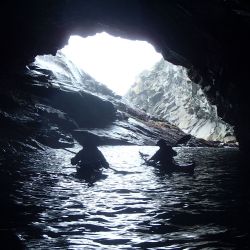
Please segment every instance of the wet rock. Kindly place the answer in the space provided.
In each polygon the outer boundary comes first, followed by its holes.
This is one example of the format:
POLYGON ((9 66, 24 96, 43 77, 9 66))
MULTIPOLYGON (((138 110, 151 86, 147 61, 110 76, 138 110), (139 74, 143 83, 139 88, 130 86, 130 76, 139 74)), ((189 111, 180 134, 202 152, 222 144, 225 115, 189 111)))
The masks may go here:
POLYGON ((66 133, 62 131, 59 127, 50 125, 50 127, 48 128, 43 128, 39 130, 35 136, 35 139, 45 146, 48 146, 52 148, 58 148, 71 147, 75 144, 74 143, 73 139, 69 133, 66 133))
POLYGON ((109 126, 104 128, 94 129, 78 129, 77 134, 73 133, 76 140, 80 141, 85 138, 86 134, 90 133, 96 136, 99 145, 155 145, 160 138, 164 138, 170 145, 176 145, 177 141, 185 135, 182 131, 175 127, 171 128, 162 124, 156 123, 152 121, 146 122, 137 118, 131 118, 131 117, 123 121, 118 120, 109 126))
POLYGON ((22 91, 15 90, 14 94, 12 91, 5 93, 6 98, 12 101, 13 105, 9 108, 4 105, 0 106, 0 112, 1 128, 0 133, 1 137, 0 139, 1 151, 7 153, 13 153, 36 150, 42 150, 44 145, 56 147, 73 146, 73 140, 67 132, 67 130, 75 128, 77 126, 74 121, 69 118, 65 113, 42 104, 38 105, 38 99, 33 97, 33 98, 22 91))
POLYGON ((42 86, 28 86, 28 87, 32 93, 40 97, 48 99, 45 101, 51 105, 51 106, 64 112, 68 114, 71 118, 75 120, 80 127, 100 127, 112 122, 115 118, 116 111, 112 103, 108 101, 102 99, 94 95, 80 91, 78 92, 61 90, 56 88, 46 88, 42 86))
POLYGON ((48 122, 50 122, 54 124, 56 124, 62 129, 66 130, 70 130, 78 128, 78 124, 72 119, 66 113, 47 105, 41 104, 39 103, 35 105, 37 111, 39 115, 45 119, 46 118, 48 122))
POLYGON ((185 135, 181 138, 178 140, 176 144, 181 145, 186 145, 188 142, 192 137, 190 134, 186 134, 188 135, 185 135))

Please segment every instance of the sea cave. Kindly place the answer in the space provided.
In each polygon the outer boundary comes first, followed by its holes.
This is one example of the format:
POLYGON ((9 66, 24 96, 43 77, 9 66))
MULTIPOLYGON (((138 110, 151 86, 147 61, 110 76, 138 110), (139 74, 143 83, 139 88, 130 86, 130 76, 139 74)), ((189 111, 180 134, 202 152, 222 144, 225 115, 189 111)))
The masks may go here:
POLYGON ((250 140, 250 116, 248 99, 248 70, 250 22, 250 5, 246 1, 224 0, 201 1, 173 0, 164 1, 138 0, 116 1, 112 0, 72 1, 62 0, 58 1, 15 1, 4 5, 1 19, 3 36, 0 43, 2 47, 0 97, 1 138, 0 177, 2 202, 0 231, 1 246, 10 249, 198 249, 247 249, 249 245, 248 219, 250 194, 248 184, 249 173, 247 156, 250 140), (76 48, 74 58, 68 53, 70 40, 85 39, 95 36, 107 36, 115 39, 138 43, 138 47, 130 53, 119 47, 115 53, 114 65, 109 66, 107 60, 111 55, 108 50, 116 45, 97 45, 94 49, 94 42, 81 54, 80 47, 76 48), (99 66, 106 74, 109 68, 118 75, 112 87, 77 64, 82 57, 86 57, 91 48, 97 55, 89 54, 94 66, 101 62, 103 55, 106 60, 99 66), (125 86, 124 80, 130 73, 117 70, 139 67, 146 63, 146 51, 139 53, 139 61, 133 57, 143 47, 142 43, 149 43, 158 55, 149 68, 143 68, 133 80, 129 79, 130 85, 119 92, 118 86, 125 86), (163 143, 174 152, 170 163, 159 158, 151 165, 159 152, 166 158, 168 153, 160 151, 163 143), (119 59, 124 63, 121 51, 129 57, 128 64, 120 64, 119 59), (108 165, 95 168, 101 162, 108 165))

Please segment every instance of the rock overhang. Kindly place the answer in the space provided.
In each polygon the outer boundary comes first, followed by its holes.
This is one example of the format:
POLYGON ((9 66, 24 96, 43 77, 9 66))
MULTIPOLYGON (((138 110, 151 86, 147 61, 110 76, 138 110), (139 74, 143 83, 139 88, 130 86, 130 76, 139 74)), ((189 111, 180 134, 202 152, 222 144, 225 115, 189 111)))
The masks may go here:
POLYGON ((187 67, 189 71, 189 77, 207 90, 206 94, 211 102, 217 105, 219 114, 228 122, 236 126, 236 132, 242 147, 247 147, 250 140, 249 130, 250 124, 250 117, 247 87, 248 75, 248 59, 250 55, 249 43, 250 25, 248 12, 250 5, 244 1, 225 1, 215 0, 205 1, 191 0, 164 1, 136 0, 118 1, 112 0, 102 1, 98 0, 88 1, 43 1, 39 2, 31 1, 16 1, 14 5, 9 3, 3 10, 9 14, 1 17, 2 29, 1 47, 2 51, 1 70, 12 74, 22 69, 39 54, 53 54, 65 45, 70 35, 75 34, 86 36, 102 31, 106 31, 113 35, 131 39, 147 40, 170 62, 187 67))

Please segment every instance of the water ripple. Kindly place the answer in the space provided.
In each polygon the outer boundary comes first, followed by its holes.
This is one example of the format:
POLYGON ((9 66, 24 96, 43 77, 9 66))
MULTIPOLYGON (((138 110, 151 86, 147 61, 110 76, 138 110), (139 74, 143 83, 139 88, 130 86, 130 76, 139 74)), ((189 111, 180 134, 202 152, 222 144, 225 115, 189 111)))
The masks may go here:
POLYGON ((51 150, 29 158, 22 163, 18 187, 13 195, 12 199, 24 208, 20 216, 28 216, 29 225, 25 225, 16 228, 18 234, 22 236, 28 249, 202 249, 233 249, 240 245, 243 250, 249 239, 246 220, 249 209, 249 193, 246 189, 242 189, 243 184, 237 169, 238 160, 238 151, 234 149, 188 148, 176 148, 179 154, 176 161, 195 161, 197 165, 194 175, 179 173, 168 175, 162 175, 153 168, 145 165, 139 156, 139 151, 150 154, 155 153, 156 147, 122 146, 100 148, 113 168, 126 172, 119 174, 111 170, 105 170, 106 177, 91 185, 75 177, 75 170, 70 164, 71 154, 61 150, 51 150))

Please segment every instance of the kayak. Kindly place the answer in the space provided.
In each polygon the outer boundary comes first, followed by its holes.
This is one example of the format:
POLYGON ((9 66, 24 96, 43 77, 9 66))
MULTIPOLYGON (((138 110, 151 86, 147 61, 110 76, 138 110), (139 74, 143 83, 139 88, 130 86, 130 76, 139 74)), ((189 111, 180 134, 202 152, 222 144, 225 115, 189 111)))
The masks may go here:
POLYGON ((181 164, 173 163, 169 165, 152 162, 149 162, 148 159, 148 155, 144 154, 140 152, 139 153, 141 157, 144 161, 144 164, 146 164, 154 167, 158 169, 162 172, 169 173, 177 172, 190 173, 194 173, 195 163, 195 162, 188 163, 184 164, 181 164))
POLYGON ((98 168, 91 166, 85 166, 87 165, 81 166, 77 165, 76 169, 76 173, 77 177, 86 180, 88 182, 93 182, 102 178, 106 176, 103 173, 102 168, 98 168))
POLYGON ((192 163, 182 164, 174 164, 170 166, 167 166, 159 164, 155 164, 154 166, 158 168, 159 168, 160 171, 163 171, 169 173, 177 172, 190 173, 194 173, 195 164, 193 161, 192 163))

